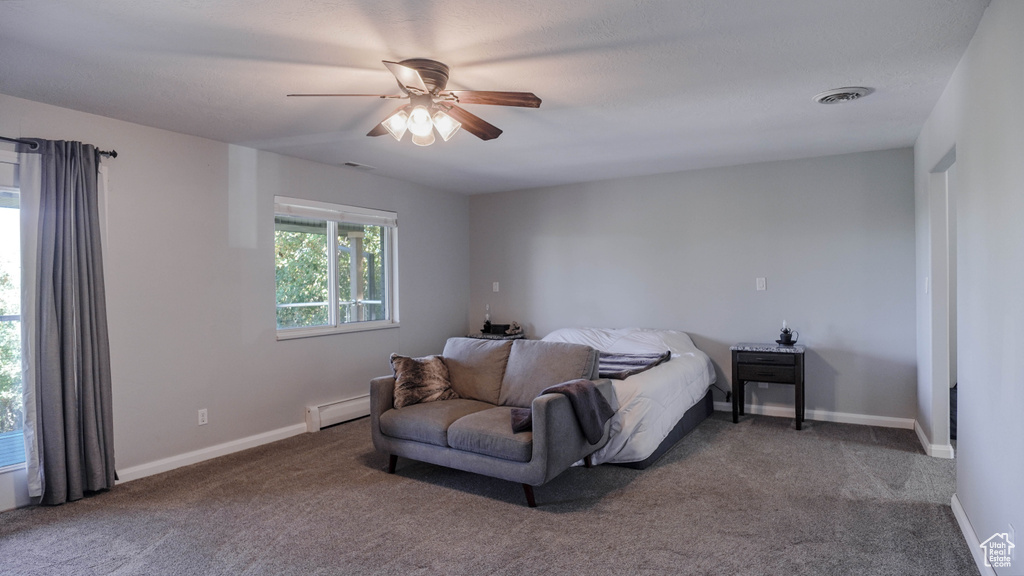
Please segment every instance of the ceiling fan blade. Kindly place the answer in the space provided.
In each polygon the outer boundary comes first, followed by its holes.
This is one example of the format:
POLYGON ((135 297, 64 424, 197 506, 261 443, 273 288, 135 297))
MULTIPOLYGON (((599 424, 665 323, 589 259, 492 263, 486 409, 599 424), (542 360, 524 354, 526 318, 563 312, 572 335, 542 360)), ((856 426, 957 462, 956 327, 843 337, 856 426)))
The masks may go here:
POLYGON ((414 90, 424 94, 430 93, 418 71, 414 69, 396 62, 386 61, 382 61, 397 79, 400 86, 407 90, 414 90))
POLYGON ((330 93, 304 93, 300 94, 287 94, 286 97, 372 97, 384 99, 393 99, 406 98, 408 95, 391 95, 369 94, 352 94, 330 93))
MULTIPOLYGON (((376 125, 373 129, 366 134, 372 137, 384 135, 389 133, 387 129, 383 126, 383 121, 376 125)), ((404 105, 396 109, 390 113, 386 117, 385 115, 385 120, 389 118, 393 115, 399 111, 404 109, 408 107, 408 105, 404 105)))
POLYGON ((367 136, 375 137, 384 135, 389 133, 385 127, 384 127, 382 122, 376 125, 373 129, 367 133, 367 136))
POLYGON ((539 108, 542 101, 535 94, 528 92, 490 91, 474 91, 453 90, 442 92, 442 95, 453 94, 460 104, 475 104, 509 106, 539 108))
POLYGON ((457 106, 451 106, 451 108, 446 110, 447 114, 454 118, 462 124, 462 129, 466 130, 484 141, 496 138, 501 135, 502 130, 496 127, 473 114, 457 106))

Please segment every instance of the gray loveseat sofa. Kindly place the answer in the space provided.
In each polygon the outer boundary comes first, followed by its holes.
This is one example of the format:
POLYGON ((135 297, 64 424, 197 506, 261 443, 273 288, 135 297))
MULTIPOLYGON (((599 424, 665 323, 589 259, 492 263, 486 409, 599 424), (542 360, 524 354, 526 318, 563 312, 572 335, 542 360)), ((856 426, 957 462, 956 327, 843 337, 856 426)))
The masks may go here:
MULTIPOLYGON (((389 455, 389 472, 394 473, 398 456, 521 483, 530 507, 536 506, 532 487, 544 484, 577 462, 588 457, 607 442, 610 424, 605 422, 602 439, 593 445, 586 440, 568 398, 560 394, 539 394, 544 388, 579 378, 596 380, 598 372, 598 352, 591 347, 575 344, 524 340, 500 341, 453 337, 447 343, 442 354, 452 388, 460 398, 435 401, 394 408, 394 376, 380 377, 371 381, 371 424, 374 447, 389 455), (513 433, 510 413, 514 407, 532 407, 533 431, 513 433)), ((609 380, 597 380, 597 388, 614 408, 612 385, 609 380)))

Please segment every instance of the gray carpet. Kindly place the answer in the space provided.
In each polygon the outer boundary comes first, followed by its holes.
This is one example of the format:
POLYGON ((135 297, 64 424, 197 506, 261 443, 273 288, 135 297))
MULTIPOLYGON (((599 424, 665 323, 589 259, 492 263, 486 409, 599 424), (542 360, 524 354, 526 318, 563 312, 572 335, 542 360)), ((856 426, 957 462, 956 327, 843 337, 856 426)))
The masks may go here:
POLYGON ((646 471, 610 466, 572 469, 536 491, 539 508, 528 509, 519 485, 402 459, 395 475, 385 473, 386 459, 371 448, 368 418, 117 486, 113 491, 60 507, 23 509, 0 514, 0 573, 25 575, 80 574, 501 574, 505 575, 580 574, 962 575, 978 573, 948 504, 954 489, 954 461, 925 457, 912 431, 812 422, 798 433, 788 419, 751 416, 734 425, 724 413, 716 413, 646 471))

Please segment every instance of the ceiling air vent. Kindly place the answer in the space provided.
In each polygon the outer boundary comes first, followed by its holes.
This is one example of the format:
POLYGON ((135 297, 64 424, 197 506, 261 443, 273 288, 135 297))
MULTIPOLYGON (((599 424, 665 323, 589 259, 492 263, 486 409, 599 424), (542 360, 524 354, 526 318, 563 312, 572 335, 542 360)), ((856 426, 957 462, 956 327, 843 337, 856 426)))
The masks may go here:
POLYGON ((360 170, 364 170, 368 171, 370 170, 374 170, 374 167, 366 165, 353 162, 346 162, 342 165, 352 168, 360 170))
POLYGON ((868 95, 873 92, 873 89, 864 87, 845 87, 827 91, 817 94, 813 100, 821 104, 832 104, 843 103, 855 100, 868 95))

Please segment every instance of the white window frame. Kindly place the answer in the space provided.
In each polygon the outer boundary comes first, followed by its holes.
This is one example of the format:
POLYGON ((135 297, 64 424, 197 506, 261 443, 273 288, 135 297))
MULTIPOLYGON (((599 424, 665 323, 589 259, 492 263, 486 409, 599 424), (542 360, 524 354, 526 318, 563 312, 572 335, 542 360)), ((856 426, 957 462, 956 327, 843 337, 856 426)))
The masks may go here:
MULTIPOLYGON (((333 334, 399 328, 398 253, 398 220, 395 212, 315 201, 281 196, 274 196, 274 215, 287 215, 324 220, 328 221, 328 262, 329 274, 328 297, 328 325, 290 328, 276 328, 277 341, 333 334), (343 223, 384 227, 386 232, 382 241, 382 250, 385 254, 384 271, 385 280, 384 296, 387 300, 385 307, 390 313, 388 319, 362 322, 340 322, 338 317, 337 278, 337 223, 343 223)), ((277 318, 275 296, 275 328, 277 318)))
MULTIPOLYGON (((26 451, 26 460, 21 462, 2 467, 0 467, 0 476, 12 473, 19 473, 27 468, 28 453, 26 451)), ((0 162, 17 166, 19 165, 19 158, 17 153, 6 150, 0 150, 0 162)), ((24 492, 27 496, 27 490, 24 486, 24 479, 20 478, 16 481, 15 492, 18 493, 24 492)), ((0 495, 0 501, 8 501, 20 497, 20 493, 15 496, 9 493, 4 493, 0 495)), ((20 307, 20 312, 17 316, 17 320, 22 323, 21 330, 25 330, 23 321, 24 315, 24 309, 20 307)), ((22 385, 24 390, 25 383, 23 380, 22 385)), ((20 193, 20 189, 16 189, 20 193)))

